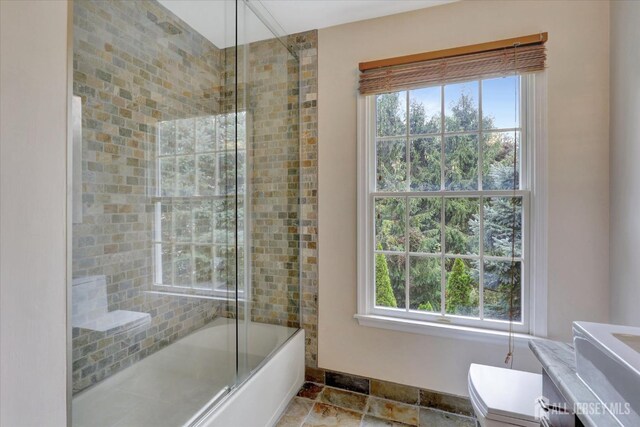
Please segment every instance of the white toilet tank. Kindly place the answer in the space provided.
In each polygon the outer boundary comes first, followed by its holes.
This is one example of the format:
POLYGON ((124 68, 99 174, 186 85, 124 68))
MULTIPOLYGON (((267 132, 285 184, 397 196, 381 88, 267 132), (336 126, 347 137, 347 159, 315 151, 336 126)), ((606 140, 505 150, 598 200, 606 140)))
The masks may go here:
POLYGON ((478 421, 482 427, 504 427, 508 426, 533 427, 539 427, 540 423, 537 399, 542 395, 542 376, 538 374, 477 364, 471 364, 468 376, 468 387, 471 402, 478 421))

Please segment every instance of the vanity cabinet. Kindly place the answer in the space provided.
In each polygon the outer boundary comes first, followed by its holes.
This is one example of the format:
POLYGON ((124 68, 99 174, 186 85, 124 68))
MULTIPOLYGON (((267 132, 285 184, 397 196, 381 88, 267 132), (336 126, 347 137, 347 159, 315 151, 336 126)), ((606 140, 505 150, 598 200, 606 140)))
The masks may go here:
POLYGON ((545 370, 543 368, 542 377, 543 393, 540 404, 543 410, 543 416, 541 422, 541 426, 546 427, 585 427, 575 413, 573 408, 562 395, 545 370))

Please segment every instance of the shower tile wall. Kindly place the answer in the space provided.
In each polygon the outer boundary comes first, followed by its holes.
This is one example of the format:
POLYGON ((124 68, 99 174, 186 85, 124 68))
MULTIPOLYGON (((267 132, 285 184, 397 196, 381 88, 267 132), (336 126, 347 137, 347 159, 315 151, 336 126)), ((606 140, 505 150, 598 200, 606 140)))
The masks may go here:
MULTIPOLYGON (((250 113, 248 150, 251 188, 249 200, 250 208, 252 285, 251 320, 264 323, 304 327, 306 334, 306 365, 317 366, 317 81, 317 30, 287 36, 284 41, 298 56, 299 62, 292 59, 281 42, 275 39, 255 42, 238 48, 239 57, 246 59, 247 68, 239 70, 238 101, 240 109, 247 109, 250 113), (302 319, 298 316, 302 302, 302 319)), ((233 106, 235 101, 234 82, 235 48, 225 50, 227 69, 225 73, 226 105, 233 106)), ((229 305, 226 315, 234 315, 234 307, 229 305)))
POLYGON ((157 122, 209 115, 219 113, 220 78, 224 59, 220 50, 158 4, 151 1, 98 1, 76 0, 74 4, 74 94, 82 97, 83 116, 82 171, 83 178, 82 193, 83 215, 81 222, 73 225, 73 278, 106 275, 108 310, 127 310, 151 314, 151 324, 108 336, 103 332, 73 328, 73 391, 77 392, 149 355, 211 320, 215 314, 215 303, 195 298, 164 296, 143 292, 153 287, 153 201, 157 122))

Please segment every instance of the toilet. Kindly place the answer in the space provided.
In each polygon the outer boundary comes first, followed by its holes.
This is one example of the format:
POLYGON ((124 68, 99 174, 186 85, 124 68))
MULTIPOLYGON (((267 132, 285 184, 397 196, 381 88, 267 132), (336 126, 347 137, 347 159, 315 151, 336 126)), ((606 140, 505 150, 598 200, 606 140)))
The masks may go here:
POLYGON ((477 364, 471 364, 468 376, 468 389, 470 398, 475 414, 480 426, 485 427, 504 427, 509 426, 536 427, 540 426, 539 410, 537 400, 542 394, 542 376, 538 374, 477 364))

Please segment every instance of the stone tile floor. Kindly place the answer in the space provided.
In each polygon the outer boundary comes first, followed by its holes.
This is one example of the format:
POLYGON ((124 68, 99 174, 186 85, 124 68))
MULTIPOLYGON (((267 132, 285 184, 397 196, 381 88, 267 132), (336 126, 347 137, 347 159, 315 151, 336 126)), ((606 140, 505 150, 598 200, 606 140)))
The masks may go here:
POLYGON ((403 403, 314 383, 307 382, 303 386, 297 396, 293 398, 278 422, 276 427, 314 427, 327 426, 380 427, 384 426, 395 427, 417 426, 422 427, 474 427, 476 422, 473 418, 428 408, 403 403))

